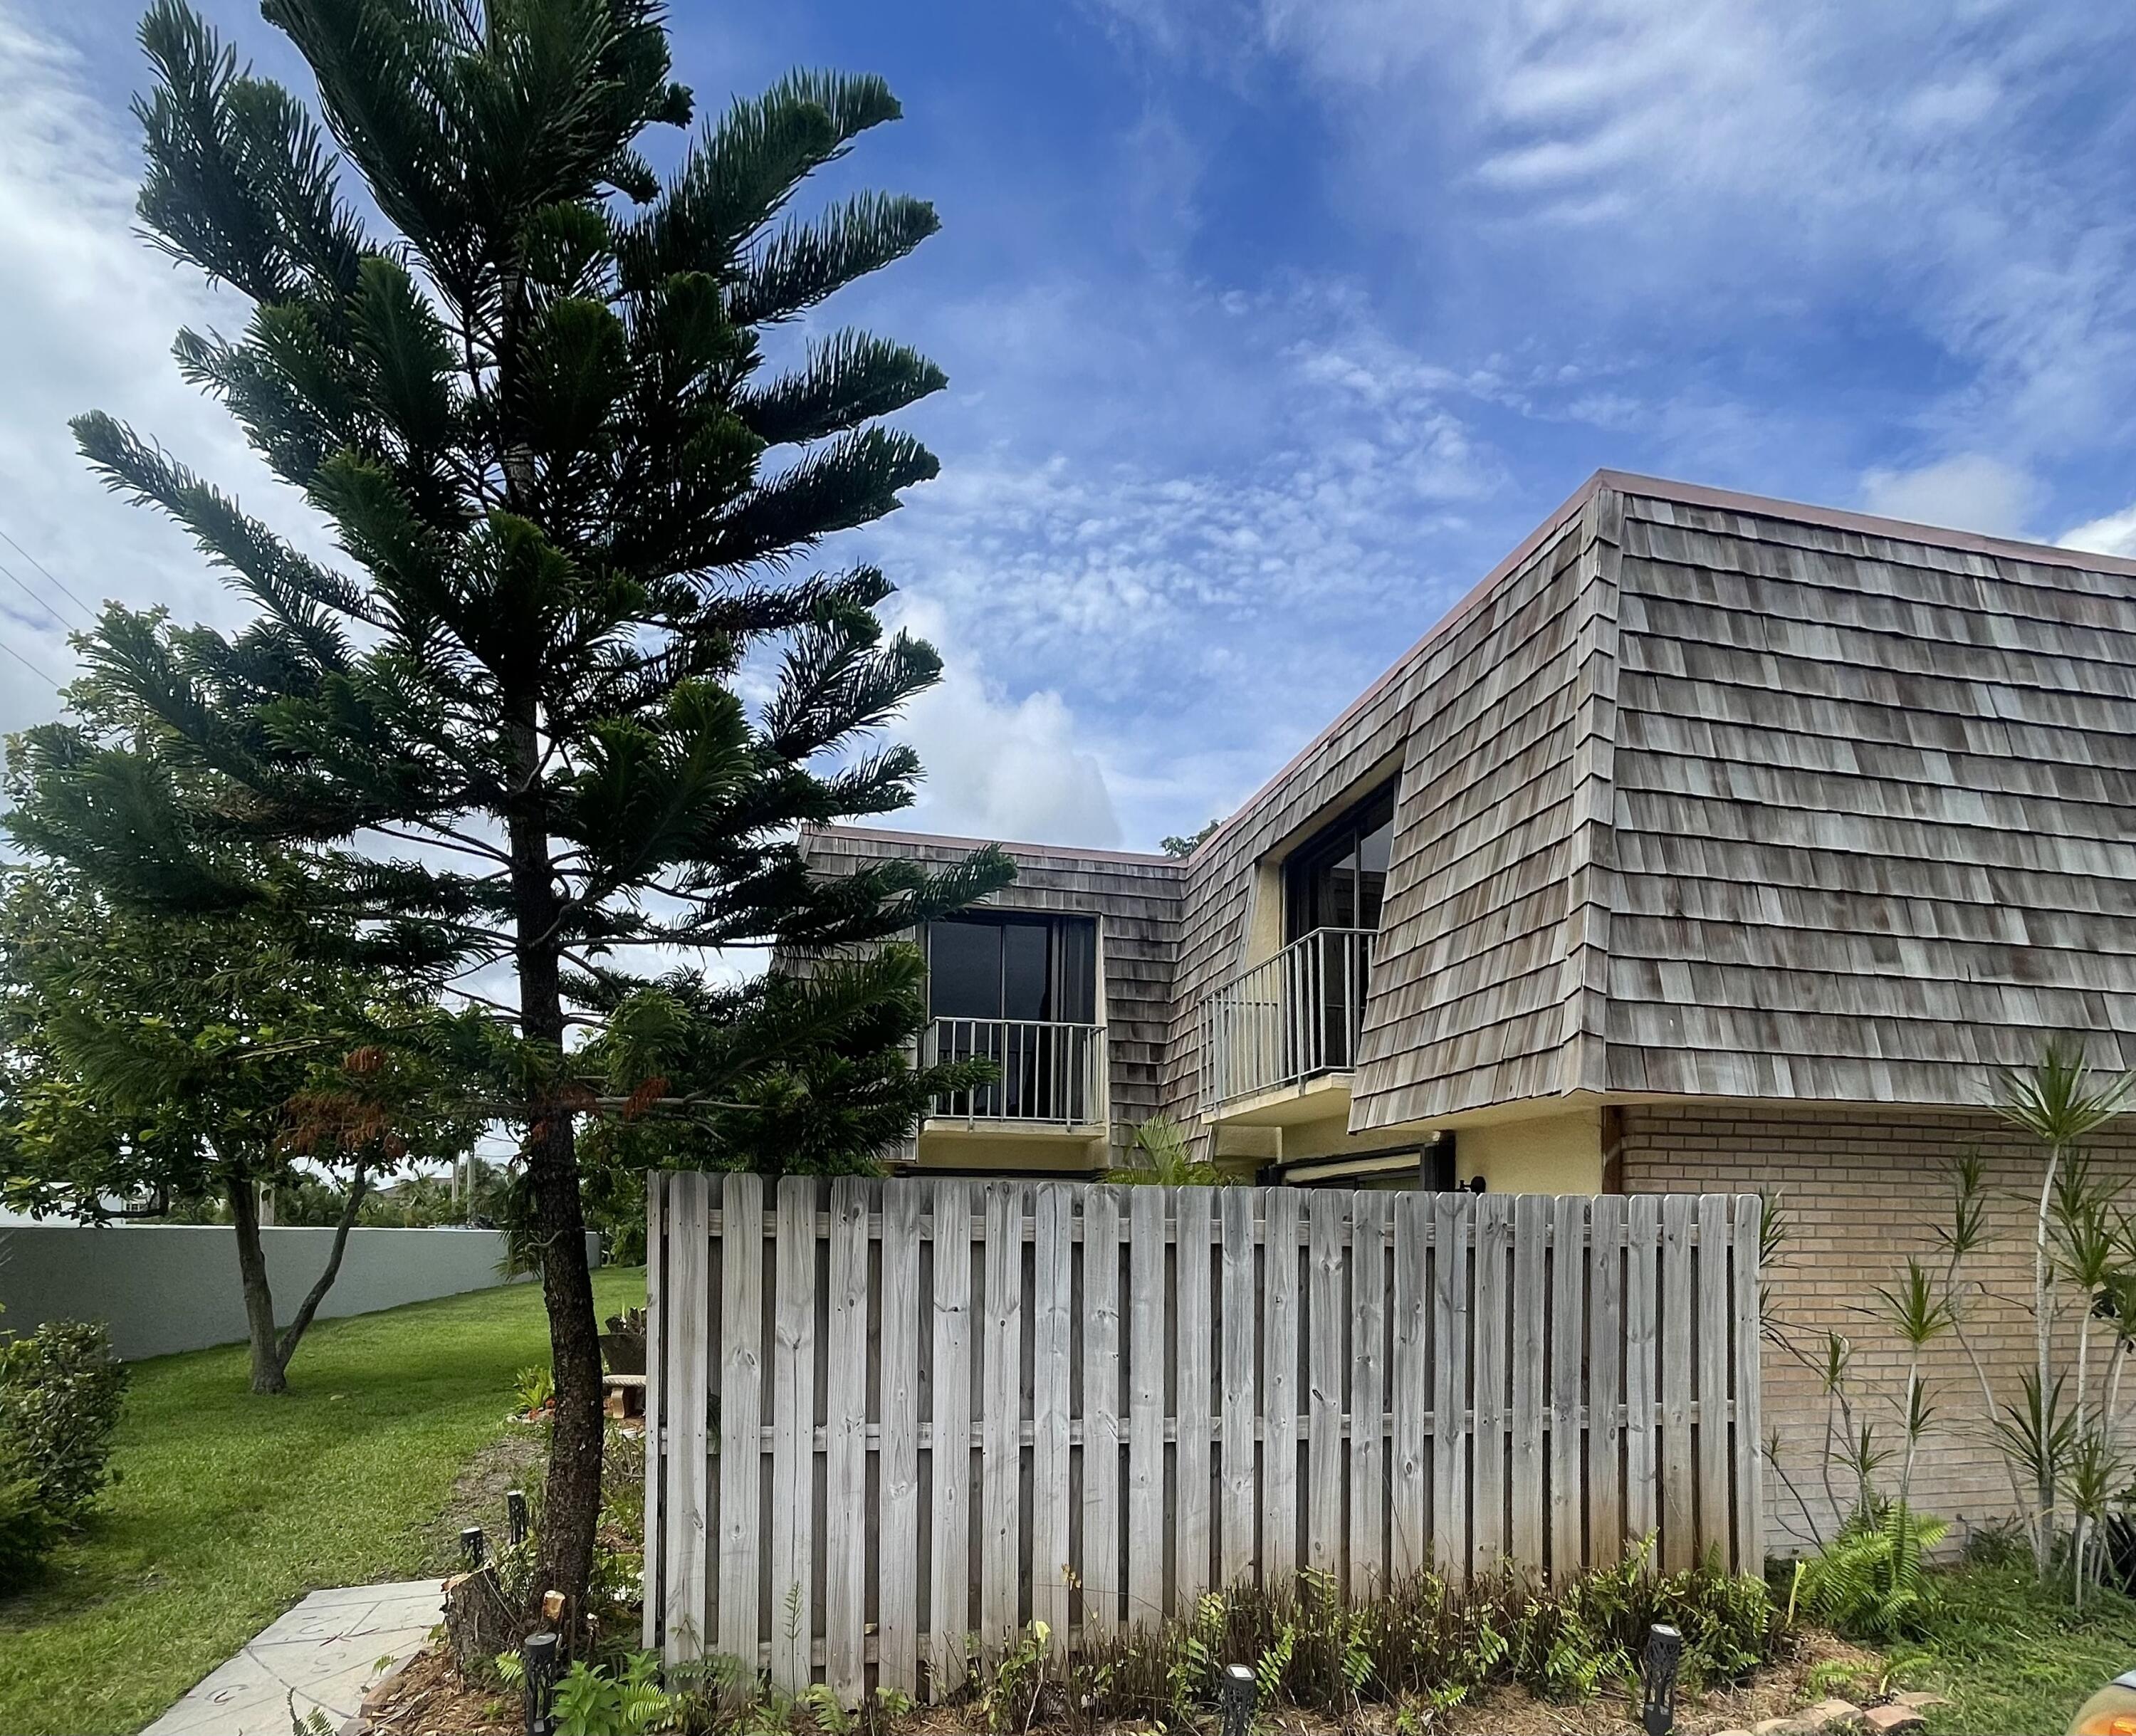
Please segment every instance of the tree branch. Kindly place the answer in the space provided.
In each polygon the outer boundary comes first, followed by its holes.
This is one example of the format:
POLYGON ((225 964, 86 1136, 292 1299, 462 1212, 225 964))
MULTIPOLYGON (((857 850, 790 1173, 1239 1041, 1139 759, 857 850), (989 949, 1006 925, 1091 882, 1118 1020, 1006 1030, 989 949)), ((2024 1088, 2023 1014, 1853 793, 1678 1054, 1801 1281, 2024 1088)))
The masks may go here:
POLYGON ((323 1299, 336 1281, 349 1233, 354 1224, 367 1189, 367 1160, 359 1160, 352 1174, 348 1200, 337 1223, 328 1261, 289 1325, 276 1341, 275 1353, 278 1362, 284 1368, 323 1299))

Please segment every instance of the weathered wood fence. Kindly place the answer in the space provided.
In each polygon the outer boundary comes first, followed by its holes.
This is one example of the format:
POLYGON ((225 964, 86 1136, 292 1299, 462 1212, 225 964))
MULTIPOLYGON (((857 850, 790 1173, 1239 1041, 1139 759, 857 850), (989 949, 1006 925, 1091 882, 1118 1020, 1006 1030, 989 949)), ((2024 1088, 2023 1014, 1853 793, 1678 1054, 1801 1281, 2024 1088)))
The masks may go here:
POLYGON ((1391 1577, 1426 1568, 1457 1578, 1512 1563, 1553 1577, 1620 1557, 1625 1543, 1656 1531, 1663 1565, 1686 1564, 1711 1549, 1741 1571, 1761 1567, 1756 1196, 1550 1197, 912 1180, 832 1182, 678 1174, 651 1184, 646 1641, 674 1660, 715 1651, 753 1661, 790 1690, 819 1677, 850 1701, 875 1680, 911 1692, 958 1684, 970 1636, 993 1648, 1036 1618, 1060 1641, 1182 1612, 1204 1589, 1315 1568, 1360 1597, 1391 1577))

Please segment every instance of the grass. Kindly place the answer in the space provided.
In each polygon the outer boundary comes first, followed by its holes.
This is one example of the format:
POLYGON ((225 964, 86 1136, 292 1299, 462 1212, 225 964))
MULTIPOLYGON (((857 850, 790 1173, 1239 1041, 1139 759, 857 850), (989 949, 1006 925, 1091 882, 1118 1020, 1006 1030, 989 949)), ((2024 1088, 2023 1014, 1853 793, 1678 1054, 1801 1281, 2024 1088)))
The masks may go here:
POLYGON ((2078 1706, 2113 1677, 2136 1665, 2136 1602, 2111 1592, 2090 1594, 2080 1616, 2062 1594, 2042 1592, 2027 1565, 2015 1563, 1954 1568, 1935 1575, 1939 1602, 1925 1637, 1892 1647, 1889 1661, 1898 1681, 1946 1695, 1949 1703, 1925 1713, 1928 1731, 1999 1736, 2052 1735, 2066 1730, 2078 1706))
MULTIPOLYGON (((269 1399, 250 1394, 244 1347, 226 1347, 138 1362, 112 1462, 122 1480, 103 1495, 85 1534, 61 1547, 44 1583, 0 1604, 0 1731, 128 1732, 139 1729, 302 1595, 314 1588, 414 1578, 449 1568, 435 1523, 468 1460, 504 1431, 517 1371, 549 1359, 539 1288, 522 1284, 313 1325, 292 1364, 290 1393, 269 1399)), ((596 1301, 603 1315, 643 1300, 642 1268, 597 1272, 596 1301)))

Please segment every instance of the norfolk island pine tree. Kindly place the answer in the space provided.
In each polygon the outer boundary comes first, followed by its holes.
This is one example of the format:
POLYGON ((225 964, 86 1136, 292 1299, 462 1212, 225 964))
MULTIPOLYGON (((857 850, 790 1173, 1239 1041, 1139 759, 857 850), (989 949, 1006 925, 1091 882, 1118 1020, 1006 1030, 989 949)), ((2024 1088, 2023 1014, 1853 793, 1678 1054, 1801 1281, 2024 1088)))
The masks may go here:
POLYGON ((936 654, 878 619, 890 586, 871 567, 797 576, 796 562, 823 537, 880 518, 937 467, 918 441, 877 421, 944 383, 934 364, 896 343, 841 331, 782 373, 765 367, 759 334, 907 253, 937 226, 928 204, 875 192, 789 215, 802 182, 900 109, 877 78, 798 72, 697 131, 663 184, 636 148, 643 134, 692 120, 653 0, 268 0, 262 10, 307 60, 337 156, 303 102, 249 71, 179 0, 158 0, 141 27, 155 85, 136 105, 148 141, 140 214, 156 243, 250 302, 242 332, 178 334, 181 370, 226 404, 270 468, 328 521, 345 560, 317 562, 166 452, 100 413, 76 421, 80 449, 118 491, 169 513, 260 614, 231 637, 110 605, 82 646, 105 709, 19 738, 17 839, 89 873, 109 895, 157 909, 236 908, 266 895, 450 944, 464 969, 510 968, 490 1109, 518 1128, 551 1336, 558 1399, 536 1582, 580 1603, 594 1551, 601 1445, 599 1345, 581 1232, 580 1130, 606 1121, 622 1156, 747 1168, 855 1169, 909 1128, 929 1097, 988 1070, 909 1066, 905 1047, 925 1016, 919 955, 889 937, 994 890, 1012 871, 993 850, 934 874, 894 863, 828 883, 808 874, 795 829, 905 806, 920 771, 910 750, 869 736, 939 673, 936 654), (643 975, 663 951, 769 946, 818 960, 808 972, 715 988, 692 970, 643 975), (311 872, 269 890, 243 871, 248 849, 267 846, 311 872), (362 177, 384 227, 367 226, 338 190, 343 168, 362 177), (735 689, 745 657, 771 688, 753 708, 735 689))

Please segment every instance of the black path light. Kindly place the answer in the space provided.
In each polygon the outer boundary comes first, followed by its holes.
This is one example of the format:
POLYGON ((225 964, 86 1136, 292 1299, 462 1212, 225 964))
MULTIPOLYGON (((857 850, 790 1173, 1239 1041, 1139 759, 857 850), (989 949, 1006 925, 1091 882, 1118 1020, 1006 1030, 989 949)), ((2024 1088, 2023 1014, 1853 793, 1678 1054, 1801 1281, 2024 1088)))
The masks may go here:
POLYGON ((529 1532, 528 1505, 526 1494, 520 1489, 507 1490, 506 1496, 508 1541, 515 1547, 525 1542, 529 1532))
POLYGON ((551 1702, 558 1668, 558 1638, 553 1632, 539 1632, 526 1636, 522 1648, 525 1686, 527 1736, 552 1736, 554 1726, 551 1702))
POLYGON ((1255 1679, 1252 1669, 1242 1665, 1228 1665, 1218 1690, 1221 1719, 1221 1736, 1248 1736, 1255 1703, 1255 1679))
POLYGON ((478 1571, 485 1564, 487 1559, 487 1545, 483 1529, 478 1524, 464 1529, 460 1534, 462 1553, 468 1571, 478 1571))
POLYGON ((1643 1724, 1648 1736, 1668 1736, 1674 1728, 1676 1684, 1684 1643, 1679 1630, 1670 1625, 1655 1624, 1650 1627, 1645 1656, 1643 1724))

